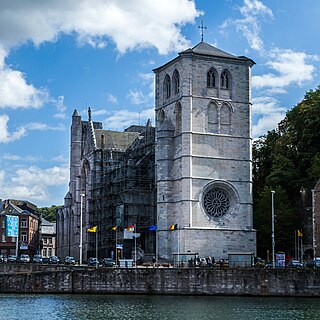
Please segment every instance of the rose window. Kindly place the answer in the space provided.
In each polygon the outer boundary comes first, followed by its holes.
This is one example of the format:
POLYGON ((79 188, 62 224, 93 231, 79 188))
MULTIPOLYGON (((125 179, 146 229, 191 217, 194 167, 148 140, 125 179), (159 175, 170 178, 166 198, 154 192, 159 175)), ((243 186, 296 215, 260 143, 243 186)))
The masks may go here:
POLYGON ((205 195, 203 200, 203 204, 206 212, 209 216, 216 217, 220 217, 227 213, 230 207, 230 200, 228 195, 227 192, 221 189, 214 188, 214 189, 209 190, 205 195))

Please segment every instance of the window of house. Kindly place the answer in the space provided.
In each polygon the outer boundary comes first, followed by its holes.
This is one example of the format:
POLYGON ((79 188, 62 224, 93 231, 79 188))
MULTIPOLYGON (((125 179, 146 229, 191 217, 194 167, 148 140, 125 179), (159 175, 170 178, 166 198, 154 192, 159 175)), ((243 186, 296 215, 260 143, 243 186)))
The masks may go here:
POLYGON ((48 248, 48 255, 49 257, 52 256, 52 248, 48 248))
POLYGON ((47 248, 43 248, 42 251, 42 255, 43 257, 47 257, 47 248))
POLYGON ((221 75, 221 79, 220 84, 221 88, 226 89, 230 89, 231 82, 230 84, 231 78, 229 72, 226 70, 224 70, 221 75))
POLYGON ((47 237, 43 237, 43 244, 47 244, 47 237))
POLYGON ((22 228, 26 228, 27 226, 27 218, 22 218, 21 221, 21 226, 22 228))
POLYGON ((174 94, 178 94, 180 90, 180 78, 179 73, 176 69, 173 74, 173 86, 174 94))
POLYGON ((27 242, 27 232, 26 231, 22 231, 21 234, 21 241, 23 242, 27 242))
POLYGON ((48 239, 48 243, 51 244, 52 244, 52 238, 50 236, 48 239))
POLYGON ((166 75, 164 81, 164 95, 165 99, 166 99, 170 98, 171 94, 171 81, 169 75, 166 75))
POLYGON ((215 75, 216 73, 214 69, 212 68, 208 71, 207 76, 207 87, 212 88, 213 88, 217 85, 215 85, 216 81, 216 77, 215 75))
POLYGON ((207 116, 208 122, 208 132, 214 133, 218 133, 218 108, 214 103, 210 103, 208 107, 208 118, 207 116))

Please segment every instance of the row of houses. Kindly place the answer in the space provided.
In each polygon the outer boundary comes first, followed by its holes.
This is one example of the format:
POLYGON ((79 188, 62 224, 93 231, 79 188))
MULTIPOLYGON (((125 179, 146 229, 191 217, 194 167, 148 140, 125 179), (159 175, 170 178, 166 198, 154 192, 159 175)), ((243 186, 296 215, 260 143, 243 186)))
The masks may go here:
POLYGON ((16 255, 27 254, 32 257, 38 253, 44 257, 49 257, 56 254, 56 224, 48 221, 45 219, 38 213, 37 206, 27 201, 16 200, 12 199, 8 199, 6 200, 0 200, 0 255, 8 256, 9 255, 16 255), (17 222, 16 236, 10 236, 13 234, 8 231, 10 227, 8 224, 8 219, 12 219, 17 222))

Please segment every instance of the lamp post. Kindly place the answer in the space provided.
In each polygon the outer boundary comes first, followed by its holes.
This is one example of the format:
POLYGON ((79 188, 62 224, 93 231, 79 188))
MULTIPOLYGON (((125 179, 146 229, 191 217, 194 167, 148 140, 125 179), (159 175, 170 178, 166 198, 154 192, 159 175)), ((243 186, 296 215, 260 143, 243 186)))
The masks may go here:
POLYGON ((82 254, 83 234, 82 226, 83 222, 83 199, 85 196, 84 194, 80 194, 80 239, 79 248, 80 252, 79 257, 79 264, 82 265, 82 254))
POLYGON ((315 233, 315 190, 313 189, 311 190, 312 194, 312 242, 313 254, 313 258, 316 258, 316 246, 317 248, 315 233))
POLYGON ((274 204, 274 197, 275 191, 273 190, 271 190, 272 206, 272 267, 275 268, 275 221, 274 204))

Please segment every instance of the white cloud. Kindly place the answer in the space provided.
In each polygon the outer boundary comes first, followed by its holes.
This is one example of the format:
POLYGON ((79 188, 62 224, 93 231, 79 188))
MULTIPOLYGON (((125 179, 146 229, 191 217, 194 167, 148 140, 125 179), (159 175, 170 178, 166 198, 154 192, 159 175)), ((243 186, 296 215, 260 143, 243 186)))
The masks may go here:
POLYGON ((253 124, 252 132, 253 138, 257 138, 262 135, 271 130, 276 128, 278 124, 284 117, 286 112, 286 108, 280 106, 278 100, 272 97, 264 96, 266 97, 260 97, 252 99, 253 106, 252 111, 253 115, 260 117, 254 126, 253 124))
POLYGON ((267 62, 267 66, 274 70, 275 73, 270 73, 259 76, 252 76, 253 87, 260 88, 269 88, 275 91, 285 92, 284 88, 293 84, 301 86, 306 82, 313 79, 315 68, 313 65, 308 63, 308 61, 312 61, 317 59, 317 57, 301 52, 295 52, 290 49, 280 49, 276 48, 271 50, 269 54, 270 60, 267 62))
POLYGON ((43 123, 35 122, 26 124, 26 125, 18 127, 15 131, 11 132, 9 132, 8 127, 9 117, 5 114, 1 115, 0 116, 0 143, 9 143, 18 140, 27 135, 29 131, 64 131, 65 129, 66 128, 62 125, 50 125, 43 123))
POLYGON ((8 153, 3 153, 1 157, 2 160, 15 161, 35 162, 39 160, 40 159, 36 157, 31 155, 26 155, 22 156, 14 154, 8 153))
POLYGON ((270 115, 266 115, 259 119, 255 125, 253 126, 252 131, 253 138, 257 138, 267 133, 267 132, 276 128, 278 123, 284 118, 284 114, 279 112, 279 113, 274 112, 276 113, 271 113, 270 115))
POLYGON ((225 31, 230 25, 234 25, 237 31, 238 32, 242 33, 248 42, 251 48, 257 51, 263 51, 263 42, 260 36, 260 26, 262 19, 267 18, 273 18, 272 10, 263 4, 262 1, 256 0, 244 0, 244 3, 242 7, 239 7, 239 10, 243 18, 239 19, 227 19, 220 27, 221 32, 225 32, 225 31))
POLYGON ((144 125, 147 121, 149 118, 154 124, 154 110, 152 107, 151 109, 147 109, 142 111, 143 112, 134 112, 126 110, 122 110, 114 112, 114 114, 107 118, 104 122, 104 127, 108 129, 115 130, 122 130, 127 127, 131 125, 138 124, 144 125))
POLYGON ((1 197, 6 198, 23 199, 27 199, 30 201, 45 201, 50 199, 50 188, 58 186, 67 185, 69 176, 69 167, 54 167, 43 169, 35 166, 19 168, 15 174, 5 172, 4 170, 0 170, 0 183, 1 197))
POLYGON ((0 3, 0 40, 4 45, 6 49, 30 41, 37 45, 47 41, 55 41, 61 33, 69 34, 76 33, 79 44, 86 43, 96 47, 105 47, 108 39, 112 39, 120 53, 139 48, 156 47, 160 54, 164 54, 171 50, 178 51, 186 47, 188 41, 181 35, 180 28, 187 23, 191 23, 202 13, 196 10, 195 1, 183 0, 164 0, 160 1, 148 0, 78 0, 75 4, 74 0, 44 1, 23 1, 6 1, 0 3))
POLYGON ((129 100, 131 104, 135 104, 136 105, 144 103, 148 101, 148 97, 147 97, 140 91, 136 90, 132 90, 130 89, 128 94, 127 97, 129 100))
POLYGON ((22 137, 26 135, 26 131, 24 127, 20 127, 15 131, 11 133, 8 130, 8 125, 9 117, 5 114, 1 115, 0 116, 0 143, 7 143, 12 142, 16 140, 18 140, 22 137))
POLYGON ((19 71, 12 69, 5 65, 4 59, 6 54, 4 50, 0 48, 0 108, 11 108, 15 109, 20 108, 40 108, 44 103, 48 101, 48 94, 47 90, 43 89, 39 89, 35 88, 32 84, 27 84, 24 74, 19 71))
POLYGON ((117 104, 118 101, 116 96, 112 95, 111 93, 107 93, 106 95, 107 99, 108 102, 112 104, 117 104))

